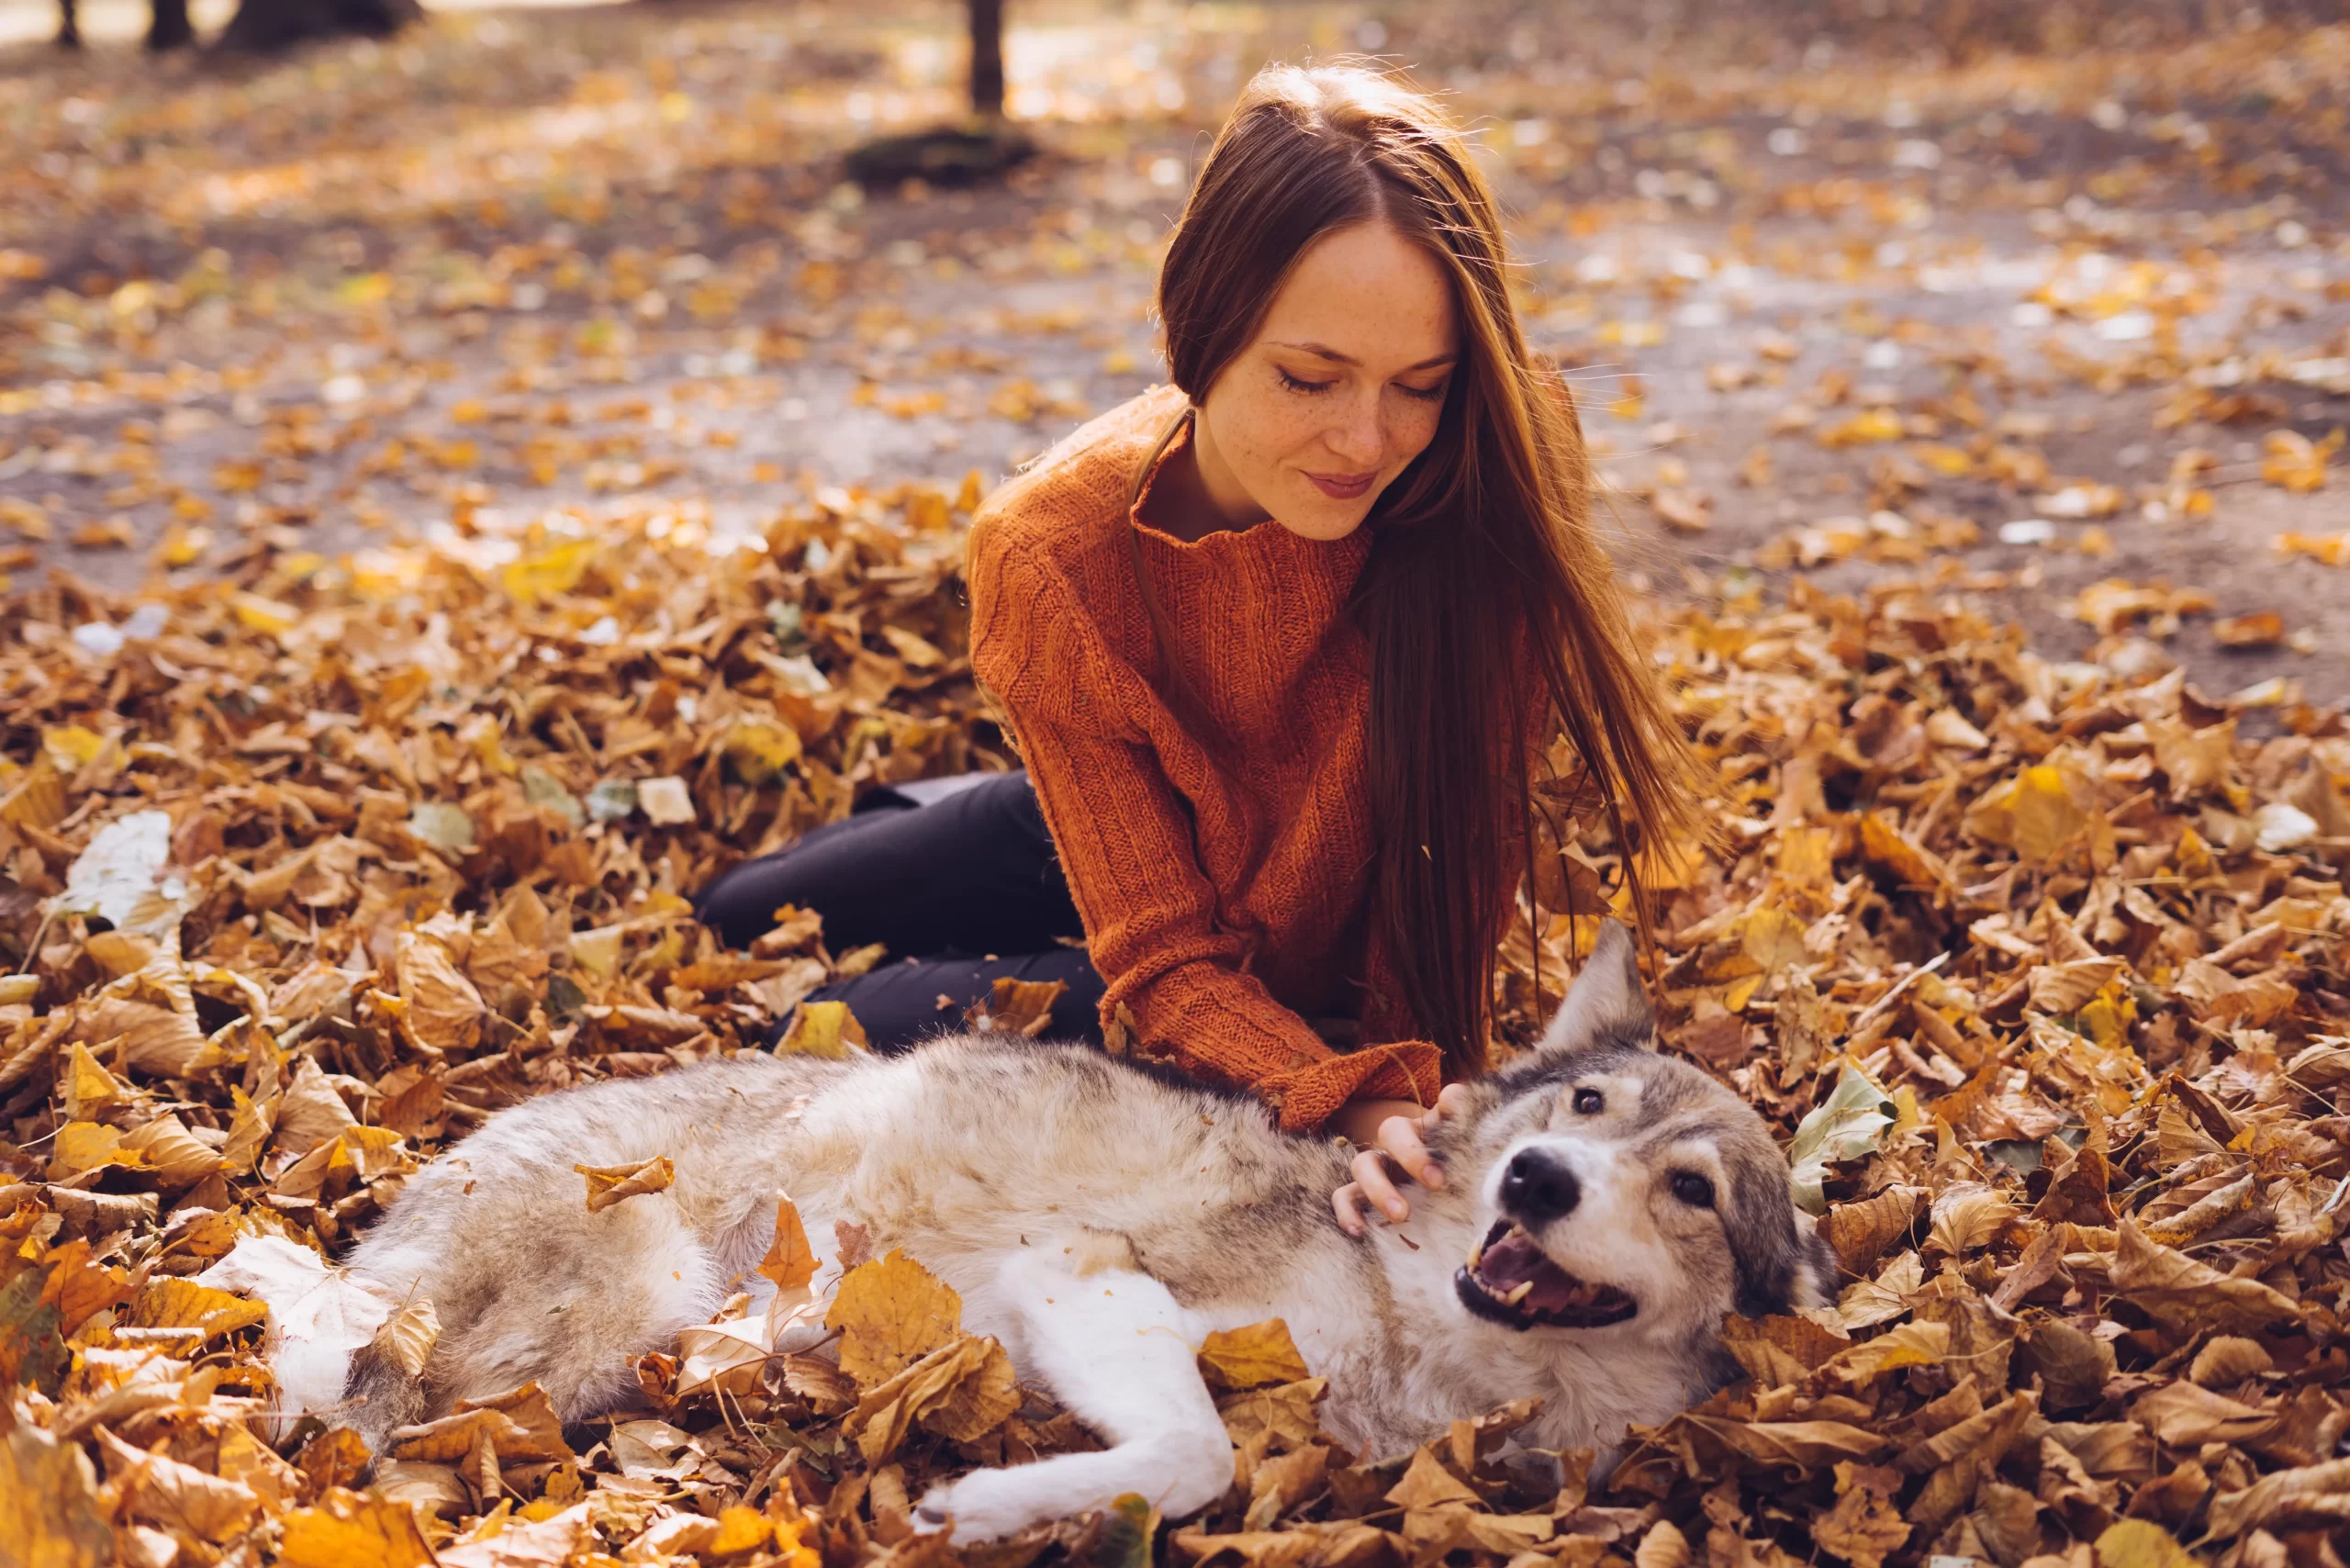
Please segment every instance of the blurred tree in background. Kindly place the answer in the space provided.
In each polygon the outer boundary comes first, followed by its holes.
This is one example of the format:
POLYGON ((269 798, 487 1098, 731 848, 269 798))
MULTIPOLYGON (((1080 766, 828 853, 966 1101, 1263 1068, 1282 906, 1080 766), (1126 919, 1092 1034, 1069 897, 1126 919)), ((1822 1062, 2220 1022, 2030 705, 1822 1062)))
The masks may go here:
MULTIPOLYGON (((422 15, 418 0, 243 0, 215 46, 231 51, 260 53, 274 52, 307 40, 336 36, 387 36, 422 15)), ((185 5, 185 0, 170 0, 170 4, 185 5)))

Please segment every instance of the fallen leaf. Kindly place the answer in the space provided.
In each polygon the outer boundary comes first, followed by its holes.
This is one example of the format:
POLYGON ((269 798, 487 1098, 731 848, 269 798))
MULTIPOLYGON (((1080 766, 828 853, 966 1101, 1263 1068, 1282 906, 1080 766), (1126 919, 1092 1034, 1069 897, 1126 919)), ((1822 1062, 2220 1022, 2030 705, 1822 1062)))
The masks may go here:
POLYGON ((610 1167, 573 1166, 574 1170, 587 1177, 587 1206, 589 1213, 599 1213, 635 1196, 661 1193, 672 1185, 676 1175, 674 1164, 666 1155, 610 1167))
POLYGON ((1213 1386, 1234 1391, 1303 1381, 1311 1372, 1293 1344, 1284 1320, 1274 1318, 1237 1329, 1211 1331, 1201 1345, 1198 1355, 1213 1386))
POLYGON ((841 1333, 840 1366, 863 1390, 869 1391, 958 1337, 962 1302, 957 1293, 900 1250, 892 1249, 885 1258, 854 1268, 842 1277, 824 1325, 841 1333))

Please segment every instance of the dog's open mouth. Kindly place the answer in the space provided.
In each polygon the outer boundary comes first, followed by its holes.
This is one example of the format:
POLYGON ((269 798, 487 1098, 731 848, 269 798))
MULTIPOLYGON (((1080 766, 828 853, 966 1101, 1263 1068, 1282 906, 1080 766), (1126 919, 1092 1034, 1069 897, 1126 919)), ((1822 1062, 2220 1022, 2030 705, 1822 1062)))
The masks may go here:
POLYGON ((1456 1286, 1463 1304, 1475 1314, 1522 1330, 1537 1327, 1597 1327, 1628 1319, 1638 1312, 1637 1303, 1619 1288, 1582 1281, 1552 1262, 1524 1230, 1507 1220, 1496 1224, 1466 1265, 1457 1271, 1456 1286))

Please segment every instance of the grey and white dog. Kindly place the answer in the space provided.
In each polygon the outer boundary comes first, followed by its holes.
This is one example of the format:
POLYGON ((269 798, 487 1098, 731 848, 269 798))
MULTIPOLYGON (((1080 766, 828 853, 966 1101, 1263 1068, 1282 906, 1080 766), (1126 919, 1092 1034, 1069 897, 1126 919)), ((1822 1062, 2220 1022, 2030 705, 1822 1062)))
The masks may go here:
MULTIPOLYGON (((1511 1398, 1539 1394, 1542 1412, 1520 1440, 1552 1448, 1618 1446, 1628 1422, 1660 1422, 1718 1385, 1729 1369, 1718 1334, 1724 1314, 1768 1315, 1825 1301, 1834 1262, 1790 1203, 1787 1165, 1754 1110, 1697 1069, 1658 1054, 1628 936, 1612 924, 1536 1052, 1472 1086, 1472 1109, 1433 1131, 1429 1145, 1451 1180, 1414 1198, 1411 1220, 1350 1238, 1335 1221, 1329 1194, 1348 1178, 1343 1148, 1279 1132, 1257 1102, 1174 1081, 1084 1047, 979 1036, 947 1039, 898 1057, 837 1061, 748 1054, 658 1078, 599 1083, 509 1109, 418 1174, 348 1260, 351 1283, 388 1304, 430 1297, 443 1328, 420 1382, 363 1350, 333 1386, 285 1391, 349 1422, 379 1449, 392 1428, 537 1379, 567 1421, 624 1406, 635 1390, 632 1361, 702 1322, 747 1281, 773 1238, 778 1192, 790 1194, 822 1252, 839 1221, 867 1226, 875 1256, 900 1247, 961 1294, 967 1328, 1001 1338, 1024 1381, 1046 1387, 1112 1446, 969 1474, 923 1498, 918 1518, 965 1540, 990 1539, 1140 1492, 1172 1518, 1204 1508, 1232 1484, 1233 1451, 1193 1355, 1206 1333, 1281 1316, 1313 1372, 1329 1380, 1325 1425, 1348 1445, 1392 1456, 1511 1398), (574 1164, 614 1165, 664 1155, 675 1161, 674 1185, 589 1214, 574 1164)), ((820 1299, 838 1284, 838 1262, 827 1261, 812 1284, 820 1299)))

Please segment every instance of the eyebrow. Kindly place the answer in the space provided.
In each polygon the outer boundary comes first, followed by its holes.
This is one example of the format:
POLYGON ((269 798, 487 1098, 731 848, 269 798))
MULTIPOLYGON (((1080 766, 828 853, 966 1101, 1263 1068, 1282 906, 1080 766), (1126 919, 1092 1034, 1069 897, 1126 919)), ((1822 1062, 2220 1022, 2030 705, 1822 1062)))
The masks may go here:
MULTIPOLYGON (((1341 364, 1360 367, 1360 362, 1348 355, 1321 344, 1311 342, 1291 342, 1273 341, 1271 345, 1305 352, 1341 364)), ((1406 372, 1430 369, 1452 364, 1459 358, 1458 353, 1444 353, 1406 367, 1406 372)))

